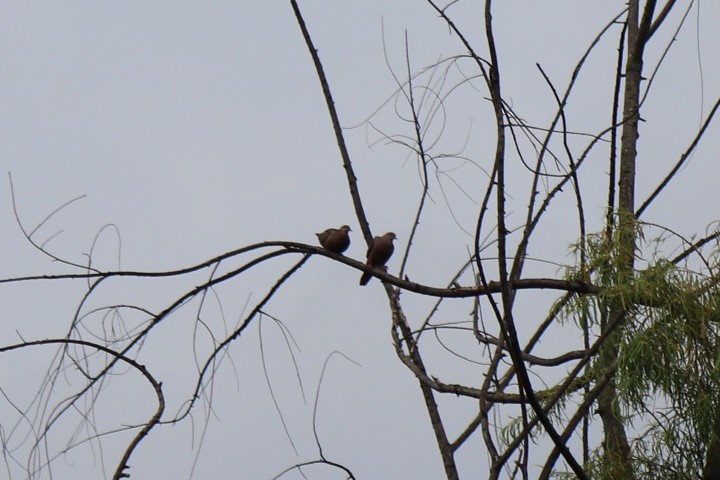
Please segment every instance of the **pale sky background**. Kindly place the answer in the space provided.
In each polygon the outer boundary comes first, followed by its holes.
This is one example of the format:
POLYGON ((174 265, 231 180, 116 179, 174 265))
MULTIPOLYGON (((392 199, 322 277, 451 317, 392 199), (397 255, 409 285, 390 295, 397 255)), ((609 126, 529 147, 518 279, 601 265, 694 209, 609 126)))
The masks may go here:
MULTIPOLYGON (((314 232, 348 223, 354 230, 348 256, 364 260, 365 250, 319 83, 288 1, 108 1, 0 2, 0 168, 12 174, 19 217, 29 231, 69 199, 86 194, 37 231, 33 237, 57 257, 84 264, 98 230, 111 223, 118 229, 104 229, 92 257, 95 268, 154 271, 181 268, 260 240, 288 240, 316 244, 314 232)), ((358 478, 443 478, 442 467, 415 378, 399 363, 391 343, 387 299, 376 279, 366 288, 357 287, 360 272, 316 255, 281 291, 264 310, 282 321, 300 347, 295 353, 305 393, 303 398, 282 331, 268 318, 250 328, 233 346, 216 376, 210 420, 201 402, 181 425, 156 427, 131 459, 132 478, 214 478, 269 479, 296 463, 319 458, 312 431, 313 404, 323 364, 332 352, 341 352, 360 366, 333 355, 321 391, 316 426, 327 458, 349 467, 358 478), (298 453, 293 451, 272 402, 261 363, 259 327, 268 375, 298 453)), ((389 134, 412 134, 411 126, 399 119, 392 96, 397 86, 390 71, 405 78, 405 31, 414 72, 465 50, 424 1, 301 1, 300 5, 329 77, 373 233, 396 232, 400 240, 389 270, 397 273, 421 189, 416 163, 403 149, 383 142, 366 121, 389 134)), ((435 152, 463 153, 478 165, 444 160, 406 272, 416 282, 443 287, 468 256, 477 209, 491 167, 494 125, 481 81, 459 87, 446 102, 446 123, 435 152)), ((498 1, 494 14, 505 98, 526 121, 547 126, 556 105, 534 63, 540 63, 559 89, 564 90, 575 63, 601 28, 623 9, 624 1, 498 1)), ((644 106, 638 170, 638 206, 686 148, 720 91, 720 1, 695 4, 644 106)), ((87 286, 81 282, 36 282, 0 285, 0 333, 3 345, 64 335, 87 286)), ((717 215, 719 128, 715 123, 678 179, 645 215, 645 221, 662 223, 684 235, 702 234, 717 215)), ((144 346, 139 359, 164 385, 168 416, 180 409, 194 383, 194 354, 201 360, 211 346, 205 330, 193 335, 196 300, 165 321, 144 346)), ((596 133, 608 124, 618 25, 589 59, 567 110, 572 130, 596 133)), ((298 256, 268 263, 216 289, 223 308, 209 298, 202 317, 217 334, 233 327, 298 256)), ((0 182, 0 277, 79 271, 52 262, 26 242, 15 222, 7 175, 0 182)), ((156 407, 149 387, 134 373, 113 377, 97 409, 96 427, 103 432, 147 419, 156 407)), ((208 277, 207 270, 183 279, 109 281, 84 308, 131 302, 158 311, 208 277)), ((124 432, 73 449, 53 462, 54 478, 95 479, 110 475, 130 434, 124 432)), ((15 405, 26 405, 36 390, 53 351, 36 349, 0 356, 0 387, 15 405)), ((578 232, 573 198, 568 188, 548 214, 530 255, 563 263, 578 232)), ((607 148, 599 148, 585 171, 586 213, 592 229, 601 225, 605 198, 607 148)), ((432 369, 450 381, 481 382, 483 370, 430 346, 425 355, 437 355, 432 369)), ((450 11, 485 56, 480 3, 464 1, 450 11)), ((487 464, 481 437, 474 436, 458 456, 463 476, 483 478, 487 464)), ((511 165, 511 224, 518 226, 524 217, 527 173, 517 159, 511 165)), ((474 402, 442 398, 452 438, 470 418, 474 402)), ((47 448, 54 456, 73 438, 77 417, 54 425, 47 448)), ((419 327, 435 300, 404 293, 403 302, 412 324, 419 327)), ((580 345, 575 329, 560 328, 538 348, 545 353, 580 345)), ((556 296, 535 294, 523 299, 528 322, 536 322, 556 296)), ((6 437, 17 420, 8 400, 0 398, 0 427, 6 437)), ((440 320, 468 320, 470 302, 448 305, 440 320)), ((458 350, 478 361, 484 356, 466 337, 447 339, 458 350)), ((344 479, 339 470, 318 466, 305 471, 308 479, 344 479)), ((528 275, 559 276, 557 264, 528 264, 528 275)), ((686 7, 684 1, 658 35, 669 39, 686 7)), ((7 460, 0 477, 25 478, 21 467, 7 460)), ((649 76, 662 52, 658 46, 649 50, 645 76, 649 76)), ((445 91, 462 77, 458 69, 451 69, 445 91)), ((462 75, 477 75, 466 60, 462 75)), ((16 459, 27 462, 24 443, 16 459)), ((572 143, 578 156, 585 139, 572 143)), ((101 317, 88 322, 101 331, 101 317)), ((80 431, 75 441, 93 432, 80 431)))

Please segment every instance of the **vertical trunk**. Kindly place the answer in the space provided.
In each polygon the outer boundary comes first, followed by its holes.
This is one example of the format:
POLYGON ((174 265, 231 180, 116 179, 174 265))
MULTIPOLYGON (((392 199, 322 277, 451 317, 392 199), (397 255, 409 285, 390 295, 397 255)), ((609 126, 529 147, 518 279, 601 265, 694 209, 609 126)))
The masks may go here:
MULTIPOLYGON (((618 254, 616 258, 616 281, 622 285, 630 281, 633 274, 635 245, 634 210, 635 171, 636 169, 640 90, 643 61, 642 60, 645 37, 645 28, 639 24, 639 0, 630 0, 628 4, 627 25, 628 55, 625 70, 625 81, 618 192, 618 254)), ((634 478, 630 447, 617 403, 617 388, 615 380, 612 379, 598 397, 598 413, 602 421, 604 434, 605 472, 609 478, 617 478, 630 479, 634 478)), ((620 330, 610 337, 599 355, 598 364, 604 370, 614 363, 618 355, 620 330)), ((622 304, 618 303, 610 306, 609 315, 605 318, 616 318, 625 314, 622 304)), ((648 2, 643 20, 652 15, 652 2, 648 2)))
MULTIPOLYGON (((423 380, 418 379, 419 384, 435 436, 445 472, 447 480, 459 480, 459 475, 455 461, 453 447, 448 439, 438 406, 435 400, 432 389, 423 380)), ((389 301, 393 318, 393 329, 398 328, 409 353, 411 360, 423 375, 427 375, 422 358, 418 349, 404 313, 398 300, 398 295, 390 285, 384 284, 389 301)))
POLYGON ((710 440, 706 453, 706 457, 705 464, 703 468, 703 473, 702 480, 712 480, 720 478, 720 413, 716 412, 715 417, 715 422, 713 432, 713 436, 710 440))

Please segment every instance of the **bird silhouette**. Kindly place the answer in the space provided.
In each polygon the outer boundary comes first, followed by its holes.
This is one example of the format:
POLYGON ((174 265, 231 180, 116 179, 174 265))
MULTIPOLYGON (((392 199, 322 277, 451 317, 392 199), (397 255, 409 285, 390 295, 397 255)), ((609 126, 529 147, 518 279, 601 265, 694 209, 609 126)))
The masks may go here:
POLYGON ((343 225, 339 229, 331 228, 320 233, 316 233, 320 244, 324 248, 335 253, 341 254, 346 251, 350 244, 350 240, 348 232, 352 229, 347 225, 343 225))
MULTIPOLYGON (((368 248, 366 264, 371 267, 386 269, 385 265, 394 252, 394 247, 393 242, 396 238, 396 234, 392 232, 389 232, 379 237, 375 237, 368 248)), ((372 277, 372 274, 368 272, 363 272, 360 281, 360 285, 366 285, 372 277)))

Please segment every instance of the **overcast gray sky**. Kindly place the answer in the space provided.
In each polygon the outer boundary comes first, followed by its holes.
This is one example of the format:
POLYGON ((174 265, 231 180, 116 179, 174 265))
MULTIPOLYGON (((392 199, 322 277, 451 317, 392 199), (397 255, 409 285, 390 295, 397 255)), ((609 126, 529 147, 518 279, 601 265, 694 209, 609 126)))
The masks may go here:
MULTIPOLYGON (((317 77, 288 1, 173 1, 126 1, 0 2, 0 167, 12 175, 19 217, 29 231, 66 201, 85 195, 40 228, 32 237, 60 258, 84 264, 96 234, 106 225, 96 245, 92 264, 101 269, 166 270, 190 265, 253 242, 279 239, 315 244, 314 232, 346 223, 353 227, 353 243, 346 255, 363 260, 365 250, 317 77)), ((182 424, 154 429, 131 460, 133 478, 271 478, 293 464, 318 458, 311 427, 316 390, 325 358, 338 350, 361 366, 332 355, 321 392, 316 426, 327 458, 347 466, 360 478, 442 478, 442 467, 416 382, 396 357, 391 343, 387 301, 377 279, 366 288, 357 287, 360 272, 318 256, 312 258, 264 311, 282 320, 299 347, 295 352, 305 393, 303 398, 284 337, 277 325, 265 317, 236 342, 216 375, 210 419, 202 402, 182 424), (260 331, 268 375, 298 453, 293 452, 268 391, 261 360, 260 331)), ((397 86, 392 74, 405 78, 405 31, 414 72, 465 50, 424 1, 301 1, 299 2, 331 83, 374 234, 396 231, 400 253, 404 249, 421 189, 416 163, 402 148, 382 142, 378 129, 388 134, 412 134, 411 126, 399 119, 392 96, 397 86)), ((432 197, 406 272, 414 281, 442 287, 468 256, 477 210, 491 164, 493 126, 486 92, 478 81, 461 86, 447 101, 445 126, 434 152, 461 152, 476 165, 449 159, 433 185, 432 197)), ((505 98, 526 121, 547 125, 555 102, 534 63, 539 62, 560 89, 566 86, 575 63, 600 29, 624 8, 624 1, 568 1, 547 2, 503 1, 494 8, 505 98)), ((642 201, 688 145, 720 86, 720 1, 706 1, 693 9, 645 104, 637 196, 642 201)), ((81 282, 34 282, 0 287, 1 343, 64 335, 87 286, 81 282)), ((664 223, 684 234, 701 233, 717 215, 719 129, 715 124, 676 184, 648 212, 645 220, 664 223)), ((211 345, 207 332, 194 330, 197 301, 180 310, 144 345, 140 361, 164 383, 169 415, 181 408, 194 382, 195 357, 204 358, 211 345)), ((567 109, 574 129, 596 133, 608 123, 618 26, 589 60, 567 109)), ((231 329, 293 261, 281 258, 217 289, 217 299, 209 298, 202 318, 215 333, 231 329)), ((9 181, 0 181, 0 238, 5 254, 0 262, 0 277, 74 271, 42 255, 23 238, 13 215, 9 181)), ((113 379, 97 411, 97 430, 106 431, 147 418, 154 409, 152 391, 135 373, 113 379)), ((84 309, 133 301, 156 311, 208 277, 208 271, 182 280, 110 281, 84 309)), ((94 479, 111 473, 130 434, 124 432, 75 449, 53 463, 54 478, 94 479)), ((16 405, 28 404, 48 365, 50 349, 0 355, 0 386, 16 405)), ((562 263, 577 237, 570 191, 548 215, 547 232, 530 251, 533 255, 562 263)), ((598 152, 595 185, 588 181, 588 222, 596 228, 603 220, 606 163, 598 152)), ((479 2, 461 2, 454 10, 460 26, 480 46, 483 36, 479 2)), ((47 449, 53 454, 93 432, 76 432, 76 418, 56 424, 47 449)), ((487 464, 479 436, 460 455, 463 474, 482 476, 487 464)), ((480 378, 482 370, 437 351, 457 379, 480 378)), ((418 326, 434 300, 405 294, 407 312, 418 326)), ((449 426, 460 429, 476 406, 452 399, 449 426)), ((518 186, 510 217, 516 226, 522 222, 525 190, 518 186)), ((0 399, 0 425, 6 436, 14 421, 11 406, 0 399)), ((308 478, 343 478, 340 472, 327 467, 308 470, 308 478)), ((467 320, 468 303, 448 308, 446 320, 467 320)), ((448 84, 475 73, 467 63, 448 74, 448 84)), ((558 275, 557 265, 540 264, 527 267, 540 274, 558 275)), ((460 341, 455 347, 478 361, 482 355, 460 341)), ((12 478, 25 478, 21 466, 8 462, 12 478)), ((111 323, 99 317, 90 322, 99 331, 111 323)), ((396 273, 401 260, 397 253, 389 268, 396 273)), ((663 52, 651 51, 650 70, 663 52)), ((678 25, 683 8, 676 11, 670 24, 678 25)), ((531 303, 550 305, 553 296, 531 303)), ((517 176, 527 175, 516 161, 517 176)))

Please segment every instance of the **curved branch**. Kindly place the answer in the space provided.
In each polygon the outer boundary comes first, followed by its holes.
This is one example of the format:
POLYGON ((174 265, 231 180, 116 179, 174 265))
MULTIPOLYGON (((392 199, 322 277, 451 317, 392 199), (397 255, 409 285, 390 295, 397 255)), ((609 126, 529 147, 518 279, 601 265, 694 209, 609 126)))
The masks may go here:
POLYGON ((43 340, 31 341, 3 347, 0 347, 0 353, 7 352, 33 346, 38 346, 55 344, 70 345, 78 345, 88 347, 101 351, 115 358, 113 364, 117 361, 121 361, 129 365, 138 371, 146 378, 153 388, 157 397, 158 403, 158 408, 150 419, 136 435, 127 447, 119 462, 115 472, 113 476, 113 480, 118 480, 122 478, 128 478, 130 475, 124 472, 129 467, 128 463, 131 456, 134 451, 140 443, 160 421, 162 415, 165 407, 165 401, 162 389, 162 384, 156 380, 149 372, 146 367, 138 363, 134 360, 105 346, 87 341, 71 339, 47 339, 43 340))

